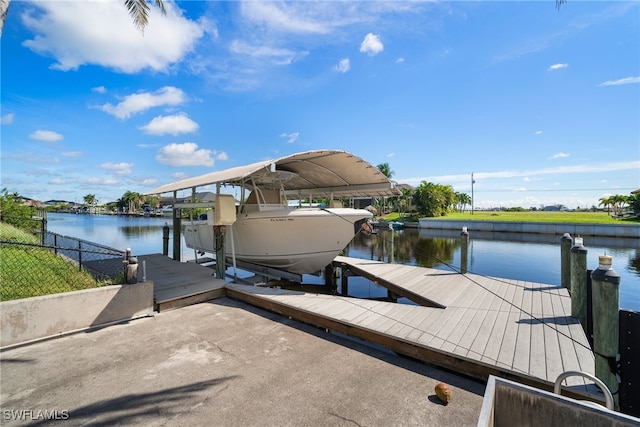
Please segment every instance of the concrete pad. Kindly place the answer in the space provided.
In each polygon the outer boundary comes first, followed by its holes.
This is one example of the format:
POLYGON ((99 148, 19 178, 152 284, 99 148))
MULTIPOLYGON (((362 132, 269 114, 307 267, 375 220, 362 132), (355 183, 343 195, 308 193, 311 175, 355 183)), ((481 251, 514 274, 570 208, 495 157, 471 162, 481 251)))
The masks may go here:
POLYGON ((158 314, 154 317, 0 352, 2 425, 24 425, 57 416, 56 425, 129 425, 302 426, 377 426, 432 425, 461 426, 476 425, 483 400, 484 384, 376 349, 229 299, 224 298, 158 314), (453 400, 446 407, 435 397, 434 386, 441 381, 451 385, 453 400))

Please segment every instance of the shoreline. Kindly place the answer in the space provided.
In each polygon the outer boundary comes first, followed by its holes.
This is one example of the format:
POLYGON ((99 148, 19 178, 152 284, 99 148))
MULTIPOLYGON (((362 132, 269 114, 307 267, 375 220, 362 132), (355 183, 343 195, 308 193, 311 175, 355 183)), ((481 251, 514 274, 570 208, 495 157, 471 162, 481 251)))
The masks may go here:
POLYGON ((562 235, 568 233, 573 236, 595 236, 610 237, 633 238, 640 238, 640 225, 632 224, 617 224, 542 222, 493 221, 483 220, 446 220, 440 219, 420 218, 418 224, 418 228, 423 229, 456 230, 461 230, 466 226, 468 231, 521 233, 562 235))

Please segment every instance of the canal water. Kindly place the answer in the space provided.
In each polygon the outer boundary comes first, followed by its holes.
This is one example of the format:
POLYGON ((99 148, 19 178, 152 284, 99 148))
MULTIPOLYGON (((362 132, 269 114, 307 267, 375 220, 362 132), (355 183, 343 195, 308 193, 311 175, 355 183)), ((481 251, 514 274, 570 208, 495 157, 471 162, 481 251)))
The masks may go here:
MULTIPOLYGON (((517 233, 471 233, 465 257, 459 231, 450 231, 419 229, 407 229, 399 231, 381 230, 376 234, 359 234, 347 248, 344 254, 352 257, 448 270, 459 271, 464 260, 468 272, 489 276, 556 285, 560 285, 560 236, 540 235, 517 233)), ((131 248, 133 255, 144 255, 162 252, 162 227, 171 219, 98 215, 48 214, 48 231, 89 241, 122 250, 131 248)), ((621 276, 620 297, 620 307, 640 312, 640 240, 630 238, 601 238, 584 236, 584 245, 587 250, 587 269, 598 268, 598 256, 605 254, 613 257, 613 268, 621 276)), ((386 289, 362 278, 354 278, 349 280, 349 294, 356 297, 381 298, 387 295, 386 289)), ((193 250, 187 248, 182 242, 182 261, 194 258, 193 250)), ((305 276, 304 283, 323 283, 319 277, 305 276)))

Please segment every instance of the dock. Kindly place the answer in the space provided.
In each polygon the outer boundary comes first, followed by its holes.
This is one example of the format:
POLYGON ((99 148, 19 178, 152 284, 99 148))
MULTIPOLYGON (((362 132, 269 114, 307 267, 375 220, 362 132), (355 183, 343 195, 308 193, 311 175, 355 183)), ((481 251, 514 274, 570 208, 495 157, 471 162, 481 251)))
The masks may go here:
MULTIPOLYGON (((161 309, 192 303, 202 298, 210 299, 225 296, 248 303, 320 328, 352 336, 424 362, 483 380, 493 375, 551 391, 556 378, 563 372, 573 370, 594 374, 595 368, 594 356, 580 322, 571 316, 571 300, 567 290, 559 286, 504 279, 346 257, 336 257, 333 265, 351 273, 364 276, 397 294, 426 305, 415 305, 359 299, 350 297, 225 282, 212 277, 212 270, 192 263, 170 262, 166 269, 154 271, 159 265, 146 265, 150 280, 175 281, 183 278, 179 268, 189 269, 191 285, 182 284, 158 291, 156 298, 161 309), (180 298, 181 287, 188 290, 186 297, 180 298), (202 295, 195 292, 199 287, 203 287, 202 295)), ((596 388, 580 379, 567 379, 568 394, 597 399, 596 388)), ((141 258, 167 264, 165 260, 155 257, 141 258)))
POLYGON ((154 283, 154 306, 156 312, 164 311, 223 297, 225 296, 225 280, 215 278, 213 270, 192 262, 179 262, 161 254, 152 254, 138 257, 140 265, 144 265, 143 272, 138 272, 139 278, 146 274, 144 278, 154 283))

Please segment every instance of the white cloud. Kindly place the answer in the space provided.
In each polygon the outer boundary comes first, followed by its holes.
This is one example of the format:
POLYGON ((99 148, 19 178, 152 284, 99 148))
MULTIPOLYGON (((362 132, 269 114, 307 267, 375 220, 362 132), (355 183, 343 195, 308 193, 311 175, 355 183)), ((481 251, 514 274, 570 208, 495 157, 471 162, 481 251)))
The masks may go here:
POLYGON ((84 184, 97 185, 105 185, 107 186, 120 184, 121 180, 115 177, 90 177, 85 180, 84 184))
POLYGON ((241 12, 244 18, 259 25, 263 25, 272 30, 290 33, 298 33, 327 34, 331 29, 330 21, 324 21, 318 18, 317 14, 310 13, 308 4, 301 5, 296 2, 274 2, 250 1, 241 3, 241 12))
POLYGON ((544 132, 540 130, 536 131, 533 133, 536 135, 540 135, 544 132))
POLYGON ((133 164, 124 162, 114 164, 109 162, 107 163, 100 164, 100 168, 111 171, 116 174, 121 175, 130 174, 132 170, 133 164))
POLYGON ((61 155, 64 157, 79 157, 83 155, 84 154, 80 151, 70 151, 66 152, 62 152, 61 155))
POLYGON ((640 76, 638 77, 629 77, 617 80, 610 81, 606 81, 600 84, 599 86, 613 86, 631 84, 640 83, 640 76))
POLYGON ((156 160, 163 164, 176 167, 187 166, 214 166, 214 158, 212 158, 213 150, 205 149, 199 149, 197 144, 190 142, 180 144, 178 143, 172 143, 161 148, 156 156, 156 160))
POLYGON ((548 70, 551 71, 558 70, 566 68, 568 68, 568 64, 566 63, 558 63, 550 66, 549 66, 548 70))
POLYGON ((378 35, 374 35, 373 33, 368 33, 361 44, 360 48, 360 52, 366 53, 370 56, 374 56, 383 51, 384 47, 378 35))
POLYGON ((244 55, 262 59, 260 60, 269 59, 271 63, 278 65, 288 65, 308 55, 308 52, 304 51, 297 52, 289 49, 281 48, 275 48, 263 45, 252 45, 243 41, 235 40, 230 44, 230 52, 236 54, 244 55))
POLYGON ((106 88, 103 86, 97 86, 99 87, 94 87, 93 86, 92 91, 97 93, 104 94, 107 92, 106 88))
POLYGON ((0 124, 5 125, 7 125, 12 124, 15 116, 14 113, 9 113, 1 117, 0 122, 0 124))
POLYGON ((559 152, 561 153, 557 153, 551 156, 550 159, 554 159, 563 158, 569 157, 570 155, 569 153, 559 152))
POLYGON ((396 63, 404 63, 405 61, 405 59, 401 57, 397 59, 396 58, 396 63))
POLYGON ((350 62, 349 58, 345 58, 345 59, 340 60, 338 64, 334 67, 334 70, 339 72, 342 73, 347 73, 350 69, 350 62))
POLYGON ((74 70, 83 65, 90 64, 107 67, 126 73, 135 73, 145 69, 164 72, 168 70, 169 66, 183 59, 188 52, 192 51, 197 40, 203 36, 204 30, 201 25, 185 18, 173 2, 165 2, 166 16, 162 15, 157 7, 150 2, 151 7, 148 25, 143 33, 137 29, 122 2, 106 0, 94 0, 92 1, 48 1, 31 3, 32 7, 22 15, 22 22, 34 34, 33 38, 25 41, 23 45, 40 55, 54 58, 56 62, 51 67, 62 71, 74 70))
POLYGON ((288 133, 283 133, 279 135, 282 139, 283 138, 287 139, 287 143, 293 143, 297 140, 299 136, 299 132, 293 132, 293 133, 286 134, 288 133))
POLYGON ((73 178, 53 177, 55 178, 50 179, 48 183, 54 185, 66 185, 75 183, 75 178, 74 178, 73 178))
MULTIPOLYGON (((517 171, 511 170, 491 172, 478 172, 474 173, 474 180, 501 179, 507 179, 519 177, 533 177, 549 175, 596 173, 610 172, 628 170, 636 170, 640 169, 640 161, 630 161, 626 162, 606 163, 594 165, 585 165, 563 166, 533 170, 529 170, 517 171)), ((399 182, 412 183, 418 184, 423 181, 432 182, 461 183, 468 183, 470 179, 469 174, 459 174, 457 175, 447 175, 423 177, 415 177, 402 179, 398 179, 399 182)))
POLYGON ((141 127, 141 128, 145 133, 155 135, 161 135, 170 134, 175 136, 179 134, 196 132, 199 128, 199 125, 184 113, 181 113, 169 116, 158 116, 154 118, 146 125, 141 127))
POLYGON ((102 105, 99 109, 120 119, 126 119, 135 114, 143 112, 153 107, 166 106, 176 106, 185 102, 187 98, 183 91, 177 88, 170 86, 165 86, 154 93, 142 92, 126 96, 121 102, 114 106, 109 103, 102 105))
POLYGON ((63 139, 63 135, 53 131, 47 130, 38 130, 29 135, 30 138, 35 140, 49 142, 55 142, 59 141, 63 139))

